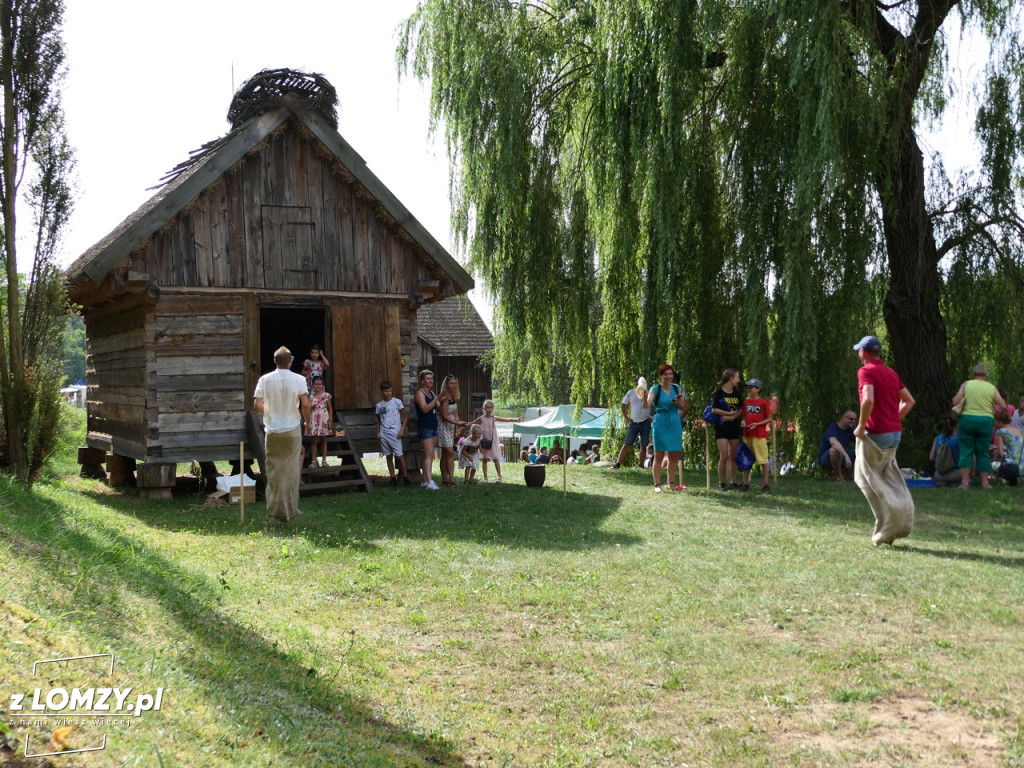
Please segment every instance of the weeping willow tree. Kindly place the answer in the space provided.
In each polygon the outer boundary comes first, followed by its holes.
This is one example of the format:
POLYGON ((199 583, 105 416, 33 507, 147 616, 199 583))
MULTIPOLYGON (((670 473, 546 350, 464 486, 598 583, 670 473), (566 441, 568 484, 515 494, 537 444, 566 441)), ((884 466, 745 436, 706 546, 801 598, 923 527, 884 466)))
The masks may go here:
POLYGON ((611 403, 635 374, 671 360, 698 403, 728 366, 765 380, 813 442, 838 411, 856 402, 854 340, 874 332, 886 341, 887 357, 919 401, 911 428, 923 431, 948 408, 956 376, 950 370, 950 337, 955 367, 988 355, 1002 375, 1021 357, 1021 313, 1004 310, 1000 328, 967 304, 983 295, 996 304, 1021 295, 1021 226, 1017 215, 1021 134, 1018 9, 1012 1, 747 0, 743 2, 680 0, 424 0, 406 24, 399 50, 399 68, 430 81, 433 126, 443 125, 452 162, 455 238, 495 301, 499 367, 518 363, 538 381, 546 377, 552 349, 563 350, 578 399, 595 389, 611 403), (963 85, 984 91, 976 128, 984 147, 982 166, 971 175, 950 180, 936 157, 926 164, 918 136, 924 125, 940 122, 955 86, 967 76, 952 65, 944 29, 952 25, 984 40, 992 51, 981 82, 963 85))

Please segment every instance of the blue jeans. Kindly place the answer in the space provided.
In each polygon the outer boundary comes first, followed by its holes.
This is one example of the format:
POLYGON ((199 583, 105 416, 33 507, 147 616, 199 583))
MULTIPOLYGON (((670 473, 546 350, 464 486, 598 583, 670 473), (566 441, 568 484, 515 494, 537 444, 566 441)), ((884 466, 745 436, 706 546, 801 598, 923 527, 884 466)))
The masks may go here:
POLYGON ((633 446, 639 436, 641 449, 645 450, 650 441, 651 425, 651 418, 641 422, 635 422, 631 421, 627 430, 624 445, 633 446))
POLYGON ((875 445, 882 451, 898 446, 902 434, 901 430, 896 432, 880 433, 866 433, 875 445))

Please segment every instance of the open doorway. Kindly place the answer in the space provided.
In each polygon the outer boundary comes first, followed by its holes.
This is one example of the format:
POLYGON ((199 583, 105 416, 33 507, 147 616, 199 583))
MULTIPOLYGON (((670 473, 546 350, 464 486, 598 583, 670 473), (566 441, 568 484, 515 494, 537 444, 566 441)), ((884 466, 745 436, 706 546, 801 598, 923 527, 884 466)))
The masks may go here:
MULTIPOLYGON (((325 309, 321 307, 310 308, 304 307, 262 307, 260 311, 260 374, 265 373, 276 368, 273 358, 275 350, 283 345, 290 349, 295 358, 291 370, 300 374, 303 361, 308 358, 311 347, 315 344, 320 344, 324 349, 329 360, 332 356, 325 309)), ((328 367, 327 378, 331 377, 331 369, 328 367)), ((327 387, 331 391, 331 382, 327 381, 327 387)))

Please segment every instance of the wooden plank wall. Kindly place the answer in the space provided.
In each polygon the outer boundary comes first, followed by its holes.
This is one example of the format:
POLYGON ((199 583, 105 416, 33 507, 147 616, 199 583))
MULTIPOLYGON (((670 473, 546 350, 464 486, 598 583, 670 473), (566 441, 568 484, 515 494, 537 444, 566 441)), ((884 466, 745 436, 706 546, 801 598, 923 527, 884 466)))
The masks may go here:
POLYGON ((146 408, 146 377, 145 322, 146 308, 140 303, 123 302, 85 313, 87 384, 87 445, 130 458, 144 459, 147 431, 146 408))
POLYGON ((459 417, 463 420, 470 421, 481 415, 481 411, 471 409, 471 394, 476 393, 485 393, 488 398, 492 397, 492 386, 490 372, 481 365, 477 358, 469 356, 435 356, 427 367, 435 372, 435 391, 440 392, 443 379, 449 374, 453 374, 458 378, 460 395, 458 406, 459 417))
POLYGON ((316 292, 362 292, 408 295, 417 291, 420 282, 434 279, 406 242, 377 216, 376 202, 332 170, 315 147, 288 122, 285 130, 272 138, 207 189, 159 233, 136 255, 132 270, 148 274, 152 282, 164 286, 183 286, 301 290, 316 292))
POLYGON ((333 369, 335 390, 332 394, 335 409, 356 409, 371 408, 380 398, 380 381, 390 379, 398 396, 402 396, 403 367, 400 340, 400 305, 393 303, 387 304, 359 302, 355 303, 336 304, 332 308, 333 369))
POLYGON ((151 420, 157 426, 147 455, 151 461, 175 462, 237 458, 239 441, 246 440, 245 416, 246 366, 243 333, 243 298, 238 296, 163 296, 157 304, 147 331, 156 371, 154 385, 156 408, 151 420))

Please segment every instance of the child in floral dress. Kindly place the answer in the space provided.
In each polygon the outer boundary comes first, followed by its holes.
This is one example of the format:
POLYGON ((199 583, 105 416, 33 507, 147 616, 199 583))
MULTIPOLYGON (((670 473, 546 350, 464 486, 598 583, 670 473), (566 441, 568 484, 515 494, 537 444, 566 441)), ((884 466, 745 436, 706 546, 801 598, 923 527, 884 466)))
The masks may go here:
POLYGON ((323 457, 320 466, 327 467, 327 437, 332 435, 331 402, 331 395, 324 390, 324 381, 322 377, 314 376, 312 383, 313 392, 310 397, 311 411, 311 424, 307 434, 311 439, 311 445, 312 459, 308 467, 312 469, 318 466, 317 460, 318 448, 323 457))
POLYGON ((479 460, 480 444, 482 437, 482 430, 479 424, 472 424, 469 436, 462 441, 459 451, 459 467, 465 469, 464 480, 465 484, 476 484, 475 476, 479 460))
POLYGON ((313 345, 310 351, 310 357, 304 361, 301 373, 306 377, 308 394, 313 395, 313 382, 315 377, 324 377, 326 373, 326 368, 330 366, 330 361, 326 358, 320 345, 313 345))

